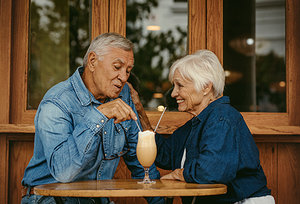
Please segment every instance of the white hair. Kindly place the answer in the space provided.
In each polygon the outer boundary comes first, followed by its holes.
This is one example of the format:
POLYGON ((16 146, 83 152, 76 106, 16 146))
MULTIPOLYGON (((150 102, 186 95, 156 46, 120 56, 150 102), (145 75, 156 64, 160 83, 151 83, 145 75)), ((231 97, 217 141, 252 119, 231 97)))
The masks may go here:
POLYGON ((129 40, 127 39, 123 36, 117 33, 105 33, 96 37, 91 43, 84 57, 83 62, 83 66, 85 67, 87 63, 89 53, 91 52, 95 52, 99 57, 100 61, 102 59, 102 55, 103 57, 107 52, 109 47, 110 48, 118 48, 122 49, 126 51, 132 51, 133 49, 133 43, 129 40))
POLYGON ((200 92, 202 90, 211 82, 213 86, 214 96, 217 97, 222 96, 225 84, 225 74, 224 70, 217 57, 214 53, 208 50, 199 50, 194 53, 186 56, 174 62, 170 69, 169 75, 169 79, 173 84, 174 71, 178 70, 182 77, 193 82, 196 90, 200 92))

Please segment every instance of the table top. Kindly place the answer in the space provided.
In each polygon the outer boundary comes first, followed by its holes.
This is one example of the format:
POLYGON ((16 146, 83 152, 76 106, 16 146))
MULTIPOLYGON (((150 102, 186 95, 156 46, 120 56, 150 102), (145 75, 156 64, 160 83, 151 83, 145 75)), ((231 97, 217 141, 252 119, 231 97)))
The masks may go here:
POLYGON ((228 191, 226 185, 220 184, 202 184, 188 183, 179 181, 171 180, 154 180, 157 182, 154 184, 138 184, 136 179, 114 179, 110 180, 96 180, 84 181, 68 183, 57 183, 41 185, 34 187, 34 193, 38 195, 51 196, 74 197, 158 197, 156 196, 162 197, 166 196, 170 197, 175 196, 198 196, 215 195, 224 194, 228 191))

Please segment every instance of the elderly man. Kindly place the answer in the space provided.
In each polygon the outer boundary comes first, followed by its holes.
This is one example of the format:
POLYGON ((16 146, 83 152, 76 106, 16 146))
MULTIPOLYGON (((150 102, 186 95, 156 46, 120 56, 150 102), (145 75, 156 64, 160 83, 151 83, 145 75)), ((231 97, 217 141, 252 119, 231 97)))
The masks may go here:
MULTIPOLYGON (((134 64, 133 45, 129 40, 116 33, 106 33, 94 38, 84 58, 83 67, 79 67, 70 78, 52 87, 45 95, 38 108, 35 119, 35 137, 34 154, 25 171, 22 183, 24 190, 22 203, 54 203, 57 198, 32 195, 31 190, 34 186, 44 184, 59 182, 70 182, 84 180, 112 179, 122 155, 127 166, 130 170, 133 178, 143 178, 144 174, 143 168, 139 163, 136 156, 136 148, 138 129, 134 120, 139 120, 134 105, 130 96, 130 91, 127 82, 134 64)), ((85 198, 67 198, 59 198, 65 203, 109 203, 108 198, 99 199, 85 198)), ((159 178, 159 173, 154 165, 150 169, 150 176, 154 179, 159 178)), ((146 198, 150 203, 164 202, 162 198, 146 198)))

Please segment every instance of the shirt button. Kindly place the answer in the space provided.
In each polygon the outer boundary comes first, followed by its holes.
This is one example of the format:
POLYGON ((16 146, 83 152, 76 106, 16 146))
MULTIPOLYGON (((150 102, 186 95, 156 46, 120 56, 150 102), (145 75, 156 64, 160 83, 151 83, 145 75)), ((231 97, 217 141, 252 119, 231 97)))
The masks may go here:
POLYGON ((106 130, 104 133, 105 134, 107 134, 106 130))
POLYGON ((100 128, 100 125, 98 124, 95 126, 98 128, 100 128))
POLYGON ((104 123, 104 120, 101 120, 101 123, 104 123))

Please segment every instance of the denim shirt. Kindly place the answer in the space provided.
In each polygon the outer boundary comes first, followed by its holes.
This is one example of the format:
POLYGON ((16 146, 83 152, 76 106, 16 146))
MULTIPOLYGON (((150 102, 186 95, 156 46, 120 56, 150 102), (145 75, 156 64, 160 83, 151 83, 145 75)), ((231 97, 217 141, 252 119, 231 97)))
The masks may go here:
POLYGON ((169 137, 165 138, 157 134, 156 139, 158 154, 155 163, 159 168, 175 170, 181 167, 181 163, 185 148, 186 150, 186 159, 184 163, 184 167, 183 175, 186 182, 197 183, 222 183, 227 185, 227 194, 220 196, 201 197, 197 198, 197 202, 210 203, 233 203, 251 197, 257 197, 271 194, 270 190, 266 187, 267 181, 260 163, 258 149, 250 132, 241 114, 229 104, 229 97, 223 96, 210 104, 198 115, 179 128, 169 137))
MULTIPOLYGON (((129 147, 129 151, 123 156, 125 162, 132 174, 132 178, 143 178, 144 174, 144 169, 139 163, 136 156, 136 148, 138 133, 138 129, 134 120, 128 120, 115 125, 113 119, 109 119, 96 108, 96 107, 102 104, 95 99, 85 86, 81 78, 83 67, 79 67, 76 71, 70 78, 52 87, 45 95, 38 108, 35 118, 35 137, 34 154, 25 171, 22 183, 23 186, 33 186, 50 183, 59 182, 70 182, 82 180, 95 180, 112 179, 119 163, 120 157, 110 160, 105 160, 121 152, 129 147), (128 138, 126 143, 125 136, 128 138)), ((127 83, 118 97, 124 101, 137 113, 130 95, 130 91, 127 83)), ((159 179, 159 172, 153 164, 150 170, 150 177, 154 179, 159 179)), ((106 102, 113 100, 109 98, 106 102)))

